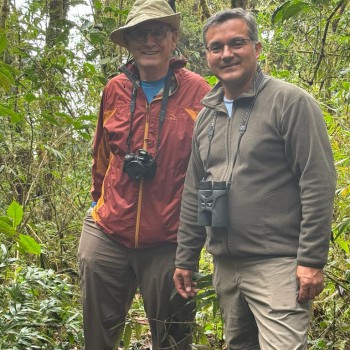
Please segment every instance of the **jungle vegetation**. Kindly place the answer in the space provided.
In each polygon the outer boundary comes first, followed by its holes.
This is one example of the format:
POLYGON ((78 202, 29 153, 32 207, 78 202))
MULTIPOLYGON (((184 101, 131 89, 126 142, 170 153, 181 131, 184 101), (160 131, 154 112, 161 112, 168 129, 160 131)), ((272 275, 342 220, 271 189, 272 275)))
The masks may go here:
MULTIPOLYGON (((118 68, 127 58, 127 52, 113 45, 108 38, 110 31, 124 22, 133 0, 0 0, 0 293, 0 349, 53 349, 57 350, 82 349, 82 321, 76 253, 83 218, 91 203, 90 188, 91 146, 102 89, 106 82, 118 72, 118 68)), ((254 11, 258 20, 263 51, 259 61, 265 73, 301 86, 318 100, 323 111, 333 149, 338 178, 329 262, 325 269, 325 289, 315 301, 311 328, 309 334, 309 349, 350 350, 350 109, 350 0, 171 0, 176 10, 182 13, 183 26, 179 48, 189 61, 188 68, 206 77, 211 84, 216 83, 206 66, 201 30, 204 20, 213 13, 224 8, 242 7, 254 11)), ((193 349, 224 349, 222 322, 215 295, 212 290, 210 280, 212 268, 210 256, 204 251, 201 258, 199 284, 203 288, 197 299, 197 321, 193 328, 193 349)), ((121 341, 125 349, 148 349, 149 334, 140 296, 136 295, 121 341)))

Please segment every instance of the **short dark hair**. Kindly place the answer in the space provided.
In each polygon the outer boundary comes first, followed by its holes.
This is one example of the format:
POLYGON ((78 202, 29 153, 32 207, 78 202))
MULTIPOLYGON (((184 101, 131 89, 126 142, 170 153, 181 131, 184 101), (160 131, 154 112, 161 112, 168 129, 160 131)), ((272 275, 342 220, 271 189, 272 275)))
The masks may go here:
POLYGON ((205 47, 207 46, 206 39, 206 34, 209 28, 216 25, 220 24, 228 20, 233 19, 240 19, 246 22, 248 27, 248 34, 250 39, 254 42, 258 42, 258 31, 256 19, 254 15, 250 12, 241 8, 236 8, 232 9, 229 9, 217 12, 210 17, 206 22, 203 28, 203 42, 205 47))

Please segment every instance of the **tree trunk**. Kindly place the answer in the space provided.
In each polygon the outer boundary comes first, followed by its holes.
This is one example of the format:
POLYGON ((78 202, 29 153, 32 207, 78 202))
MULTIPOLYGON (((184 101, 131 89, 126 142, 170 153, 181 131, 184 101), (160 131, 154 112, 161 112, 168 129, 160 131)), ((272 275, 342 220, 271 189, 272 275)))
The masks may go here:
POLYGON ((211 15, 209 8, 207 4, 206 0, 200 0, 200 6, 202 9, 203 17, 206 19, 210 17, 211 15))
POLYGON ((3 0, 3 3, 1 7, 0 20, 0 29, 5 29, 6 22, 9 11, 9 7, 8 2, 7 0, 3 0))
POLYGON ((231 8, 241 8, 246 9, 248 5, 248 0, 231 0, 231 8))
POLYGON ((46 47, 52 47, 57 42, 57 38, 63 33, 63 27, 62 25, 64 20, 66 20, 69 6, 68 0, 49 0, 49 7, 48 11, 49 17, 49 23, 46 36, 46 47))

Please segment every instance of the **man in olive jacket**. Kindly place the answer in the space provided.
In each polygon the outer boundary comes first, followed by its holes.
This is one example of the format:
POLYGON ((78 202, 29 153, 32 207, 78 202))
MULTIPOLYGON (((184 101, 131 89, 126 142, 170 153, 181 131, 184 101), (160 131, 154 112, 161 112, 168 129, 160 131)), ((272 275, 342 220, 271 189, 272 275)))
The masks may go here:
POLYGON ((192 152, 186 177, 181 209, 175 274, 174 279, 177 290, 185 299, 196 295, 196 289, 191 277, 206 239, 207 249, 214 257, 214 269, 213 280, 225 321, 225 339, 229 349, 270 350, 303 350, 307 348, 307 337, 312 301, 323 289, 323 268, 327 261, 336 178, 332 153, 326 128, 320 108, 311 96, 296 86, 264 75, 258 66, 257 61, 261 50, 255 17, 240 8, 217 13, 209 18, 204 28, 204 37, 208 64, 212 72, 220 81, 203 100, 204 107, 196 122, 192 143, 192 152))

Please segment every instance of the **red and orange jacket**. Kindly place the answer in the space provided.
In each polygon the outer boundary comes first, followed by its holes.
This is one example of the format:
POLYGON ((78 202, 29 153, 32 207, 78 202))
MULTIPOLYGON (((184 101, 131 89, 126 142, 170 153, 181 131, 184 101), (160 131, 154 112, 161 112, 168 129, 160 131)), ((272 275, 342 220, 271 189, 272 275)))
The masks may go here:
MULTIPOLYGON (((130 128, 130 108, 132 83, 124 73, 110 79, 103 92, 93 148, 92 187, 92 196, 97 205, 93 208, 92 215, 97 224, 116 241, 129 248, 144 248, 158 245, 167 242, 176 242, 183 185, 190 155, 192 134, 195 120, 202 107, 200 101, 209 90, 209 85, 198 75, 184 68, 185 61, 173 58, 170 63, 173 68, 173 75, 164 123, 161 130, 159 143, 156 175, 150 179, 132 180, 123 170, 124 158, 128 152, 127 139, 130 128)), ((132 123, 131 153, 135 153, 142 148, 155 157, 157 150, 159 127, 159 116, 163 94, 157 95, 152 102, 148 103, 142 89, 137 89, 136 106, 132 123)), ((127 68, 137 76, 137 69, 134 64, 127 68)))

